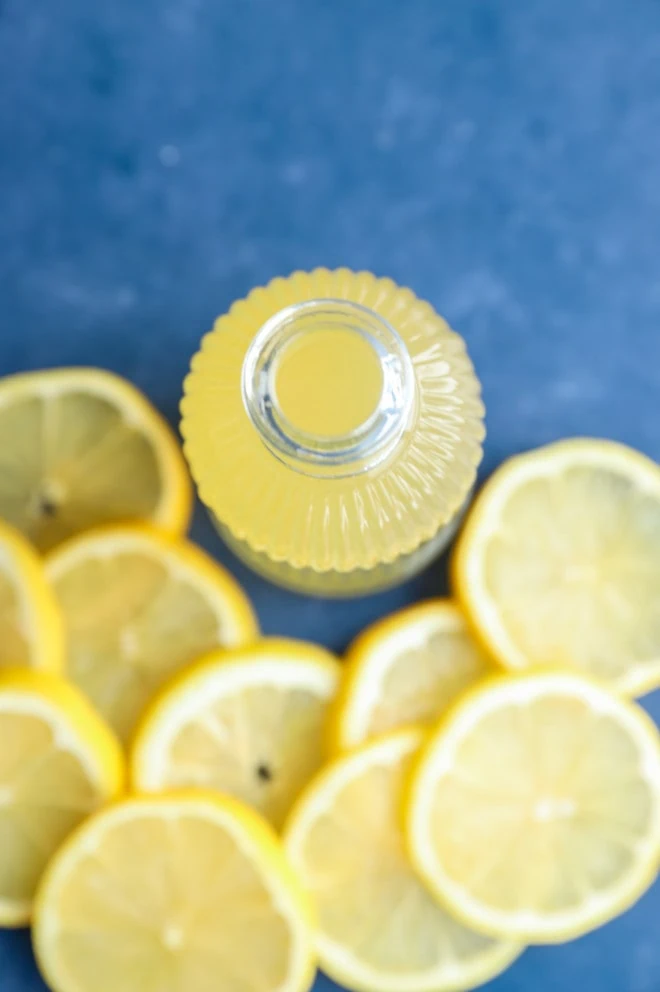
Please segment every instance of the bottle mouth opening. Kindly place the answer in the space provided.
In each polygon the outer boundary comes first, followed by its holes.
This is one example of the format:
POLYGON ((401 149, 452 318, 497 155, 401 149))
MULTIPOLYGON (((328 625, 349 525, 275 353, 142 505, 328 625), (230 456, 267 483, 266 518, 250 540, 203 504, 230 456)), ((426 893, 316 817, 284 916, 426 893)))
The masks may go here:
POLYGON ((295 304, 275 313, 257 332, 245 356, 242 371, 242 394, 245 408, 263 442, 275 456, 297 470, 312 476, 350 476, 370 469, 388 457, 409 425, 415 401, 415 377, 410 357, 404 343, 389 322, 374 311, 360 304, 340 299, 317 299, 295 304))

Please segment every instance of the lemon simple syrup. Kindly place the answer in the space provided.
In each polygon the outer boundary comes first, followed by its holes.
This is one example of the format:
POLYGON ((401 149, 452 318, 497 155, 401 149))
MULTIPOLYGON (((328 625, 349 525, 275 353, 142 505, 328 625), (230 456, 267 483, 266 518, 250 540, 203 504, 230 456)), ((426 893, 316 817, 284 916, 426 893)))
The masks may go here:
POLYGON ((318 270, 275 280, 234 304, 204 339, 185 384, 182 427, 187 457, 203 501, 207 504, 226 543, 253 568, 277 582, 305 592, 339 596, 365 593, 399 582, 424 566, 449 540, 473 484, 481 456, 484 431, 480 386, 462 340, 428 304, 391 281, 362 272, 318 270))

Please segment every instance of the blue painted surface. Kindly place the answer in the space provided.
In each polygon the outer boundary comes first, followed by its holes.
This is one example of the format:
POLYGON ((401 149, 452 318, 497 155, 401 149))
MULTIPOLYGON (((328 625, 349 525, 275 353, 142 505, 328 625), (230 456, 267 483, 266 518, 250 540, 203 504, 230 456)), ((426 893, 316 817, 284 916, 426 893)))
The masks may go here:
MULTIPOLYGON (((466 337, 484 384, 489 426, 486 471, 513 452, 565 435, 587 433, 620 438, 660 459, 660 4, 646 0, 295 0, 0 0, 0 374, 38 366, 90 363, 118 370, 141 386, 174 422, 187 360, 216 314, 253 286, 298 267, 344 264, 390 275, 432 301, 466 337)), ((553 992, 559 987, 600 992, 656 992, 660 987, 660 885, 632 911, 594 935, 560 948, 529 951, 509 973, 488 987, 494 992, 553 992)), ((340 649, 363 625, 394 607, 445 588, 442 563, 401 590, 350 604, 308 601, 269 587, 231 560, 200 513, 194 535, 235 570, 255 598, 265 631, 319 638, 340 649)), ((0 934, 0 992, 41 992, 25 934, 0 934)), ((321 978, 317 992, 335 987, 321 978)))

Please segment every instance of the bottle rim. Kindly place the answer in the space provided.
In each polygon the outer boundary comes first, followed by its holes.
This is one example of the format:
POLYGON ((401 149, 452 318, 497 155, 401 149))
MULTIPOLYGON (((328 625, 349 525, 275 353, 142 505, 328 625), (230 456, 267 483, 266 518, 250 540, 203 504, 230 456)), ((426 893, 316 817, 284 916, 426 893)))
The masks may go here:
POLYGON ((294 470, 310 476, 341 478, 360 474, 378 466, 393 453, 411 423, 415 402, 415 375, 410 356, 401 337, 387 320, 373 310, 357 302, 328 297, 308 300, 292 304, 273 314, 258 330, 247 351, 242 368, 241 387, 244 406, 262 441, 274 456, 294 470), (363 422, 345 434, 325 436, 308 431, 293 423, 282 408, 277 394, 277 370, 281 358, 292 344, 321 330, 350 332, 359 336, 371 349, 380 369, 382 383, 377 405, 363 422))

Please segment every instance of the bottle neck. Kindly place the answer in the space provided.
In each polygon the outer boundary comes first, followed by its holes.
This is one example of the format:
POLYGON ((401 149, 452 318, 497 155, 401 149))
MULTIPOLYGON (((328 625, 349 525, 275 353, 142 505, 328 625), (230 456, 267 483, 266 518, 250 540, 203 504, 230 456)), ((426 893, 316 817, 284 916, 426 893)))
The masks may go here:
POLYGON ((242 391, 245 408, 261 439, 274 456, 295 470, 309 476, 341 478, 371 470, 392 455, 410 422, 415 404, 415 378, 411 360, 404 343, 389 323, 374 311, 354 302, 338 299, 316 299, 292 305, 274 314, 257 332, 245 356, 242 372, 242 391))

